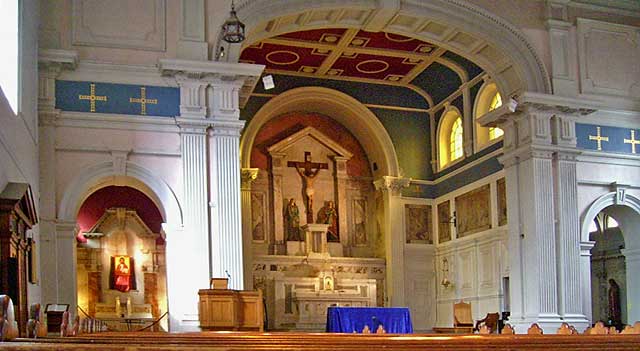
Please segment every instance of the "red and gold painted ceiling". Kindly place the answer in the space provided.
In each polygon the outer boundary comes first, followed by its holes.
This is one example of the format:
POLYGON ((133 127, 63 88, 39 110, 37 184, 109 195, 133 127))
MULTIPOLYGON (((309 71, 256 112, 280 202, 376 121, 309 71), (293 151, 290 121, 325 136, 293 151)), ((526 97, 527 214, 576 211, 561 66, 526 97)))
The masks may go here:
POLYGON ((352 29, 321 29, 289 33, 257 43, 244 49, 241 56, 241 62, 264 64, 268 70, 304 73, 316 76, 336 76, 389 81, 396 82, 409 81, 423 70, 427 64, 443 52, 431 44, 415 39, 383 32, 375 33, 352 29))
POLYGON ((244 48, 239 61, 249 63, 262 64, 266 66, 267 73, 297 75, 319 78, 353 80, 367 82, 409 86, 428 93, 434 86, 425 86, 427 81, 422 73, 426 73, 430 66, 439 68, 446 67, 459 84, 461 79, 452 67, 462 67, 466 64, 474 65, 468 61, 436 45, 416 39, 386 32, 369 32, 357 29, 331 28, 288 33, 264 40, 244 48), (456 62, 455 57, 466 62, 456 62))

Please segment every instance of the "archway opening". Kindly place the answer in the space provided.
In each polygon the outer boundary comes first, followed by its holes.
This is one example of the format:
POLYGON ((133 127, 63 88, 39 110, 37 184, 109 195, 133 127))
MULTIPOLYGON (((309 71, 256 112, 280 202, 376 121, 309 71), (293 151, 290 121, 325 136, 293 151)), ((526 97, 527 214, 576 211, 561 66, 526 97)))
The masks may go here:
POLYGON ((627 272, 625 258, 623 254, 625 247, 625 239, 618 221, 610 213, 614 206, 609 206, 601 211, 592 221, 589 231, 589 240, 595 243, 591 251, 591 274, 592 320, 604 322, 607 326, 614 326, 619 329, 627 323, 627 272))
MULTIPOLYGON (((110 330, 126 330, 143 328, 163 316, 168 309, 167 290, 167 277, 165 261, 165 235, 162 228, 163 218, 160 211, 154 202, 141 191, 133 187, 109 185, 93 191, 81 204, 77 217, 78 234, 76 238, 77 266, 77 297, 78 313, 81 318, 93 318, 104 321, 110 330)), ((165 317, 158 325, 157 329, 169 330, 165 317)))

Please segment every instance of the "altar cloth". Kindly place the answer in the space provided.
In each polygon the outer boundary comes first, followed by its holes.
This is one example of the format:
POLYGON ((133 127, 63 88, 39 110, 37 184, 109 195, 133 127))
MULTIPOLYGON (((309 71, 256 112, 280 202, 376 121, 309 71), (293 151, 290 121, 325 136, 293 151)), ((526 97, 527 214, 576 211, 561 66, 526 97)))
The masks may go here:
POLYGON ((413 329, 409 309, 405 307, 329 307, 327 313, 326 331, 338 333, 361 333, 366 324, 374 334, 380 324, 382 325, 386 332, 397 334, 413 333, 413 329))

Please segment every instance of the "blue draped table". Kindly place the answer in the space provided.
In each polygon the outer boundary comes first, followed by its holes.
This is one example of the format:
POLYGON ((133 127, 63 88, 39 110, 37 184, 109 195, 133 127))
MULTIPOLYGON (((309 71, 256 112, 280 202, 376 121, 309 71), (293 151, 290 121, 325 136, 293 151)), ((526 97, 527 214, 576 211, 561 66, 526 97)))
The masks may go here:
POLYGON ((326 332, 351 333, 356 332, 360 334, 366 324, 373 334, 381 324, 387 333, 413 333, 413 329, 409 309, 405 307, 399 308, 367 307, 328 307, 327 317, 326 332))

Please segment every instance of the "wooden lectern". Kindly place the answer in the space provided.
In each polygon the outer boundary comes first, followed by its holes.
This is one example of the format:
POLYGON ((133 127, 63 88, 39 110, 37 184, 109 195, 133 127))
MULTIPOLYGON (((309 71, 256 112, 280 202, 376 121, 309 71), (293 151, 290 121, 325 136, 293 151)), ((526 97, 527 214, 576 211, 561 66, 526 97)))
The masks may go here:
POLYGON ((211 289, 202 289, 198 291, 199 299, 199 316, 200 328, 205 331, 214 330, 251 330, 263 332, 264 328, 264 315, 262 295, 262 290, 252 291, 242 291, 226 289, 226 278, 212 278, 211 289))

